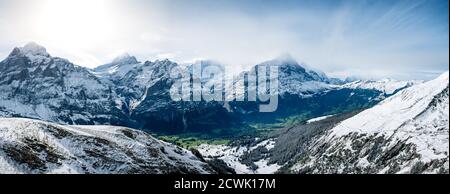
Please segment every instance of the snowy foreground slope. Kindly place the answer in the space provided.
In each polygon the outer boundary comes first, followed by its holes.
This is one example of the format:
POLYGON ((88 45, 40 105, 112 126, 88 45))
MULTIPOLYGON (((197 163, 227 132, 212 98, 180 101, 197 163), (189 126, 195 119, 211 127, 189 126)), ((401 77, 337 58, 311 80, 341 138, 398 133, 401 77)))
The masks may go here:
POLYGON ((0 118, 0 173, 99 173, 103 174, 112 173, 116 174, 131 173, 161 174, 174 173, 212 173, 208 165, 202 162, 190 152, 167 143, 158 140, 143 132, 122 127, 102 126, 64 126, 36 120, 11 118, 0 118))
POLYGON ((342 122, 314 142, 308 150, 290 170, 300 173, 449 173, 449 75, 447 71, 437 79, 408 88, 389 98, 374 107, 360 113, 342 122))
POLYGON ((320 117, 278 130, 267 137, 261 138, 241 140, 225 145, 201 145, 198 149, 204 156, 206 160, 219 159, 238 173, 260 174, 283 173, 347 173, 449 173, 449 77, 447 72, 437 79, 402 90, 370 109, 320 117))

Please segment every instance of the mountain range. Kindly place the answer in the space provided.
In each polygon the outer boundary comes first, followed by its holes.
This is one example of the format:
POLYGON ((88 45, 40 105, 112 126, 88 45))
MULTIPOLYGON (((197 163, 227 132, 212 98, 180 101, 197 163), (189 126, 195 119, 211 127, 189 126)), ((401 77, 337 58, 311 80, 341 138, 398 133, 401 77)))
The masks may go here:
MULTIPOLYGON (((260 102, 230 102, 232 112, 225 108, 223 102, 175 102, 170 99, 169 90, 175 80, 170 77, 170 69, 181 66, 169 60, 163 60, 140 62, 134 57, 127 54, 118 57, 108 64, 100 66, 94 69, 89 69, 76 65, 65 59, 54 57, 47 53, 45 48, 34 43, 30 43, 23 47, 15 48, 7 58, 0 63, 0 100, 0 115, 33 118, 65 124, 104 124, 126 126, 152 131, 180 132, 193 130, 206 131, 216 128, 238 126, 248 118, 253 120, 270 117, 272 120, 305 113, 315 105, 314 111, 307 113, 306 117, 314 117, 335 112, 349 111, 369 107, 398 90, 411 86, 413 82, 405 82, 389 81, 380 83, 376 82, 358 82, 347 84, 337 84, 337 79, 328 78, 325 74, 307 69, 289 56, 285 56, 256 65, 254 69, 258 66, 278 65, 280 69, 279 81, 281 98, 279 111, 269 114, 260 114, 255 109, 260 102), (294 102, 303 106, 292 109, 289 105, 294 102), (331 102, 323 106, 323 102, 331 102), (385 87, 390 87, 387 91, 385 87)), ((244 76, 249 72, 243 72, 240 76, 244 76)))
POLYGON ((429 82, 415 81, 398 81, 390 79, 375 81, 364 80, 348 81, 328 77, 325 73, 314 70, 286 55, 258 64, 236 76, 248 84, 248 76, 261 67, 277 66, 279 70, 278 110, 266 113, 258 111, 261 101, 239 101, 224 102, 210 101, 173 101, 170 96, 170 88, 179 78, 170 77, 172 68, 180 68, 192 74, 193 65, 225 67, 211 61, 201 61, 197 64, 179 64, 168 59, 141 62, 129 54, 123 54, 107 64, 91 69, 76 65, 65 59, 51 56, 45 48, 35 43, 30 43, 22 47, 14 48, 7 58, 0 62, 0 152, 0 172, 17 173, 232 173, 448 173, 448 72, 437 79, 429 82), (226 145, 202 145, 191 151, 157 140, 145 132, 160 135, 179 135, 194 137, 199 134, 210 139, 226 137, 232 140, 226 145))

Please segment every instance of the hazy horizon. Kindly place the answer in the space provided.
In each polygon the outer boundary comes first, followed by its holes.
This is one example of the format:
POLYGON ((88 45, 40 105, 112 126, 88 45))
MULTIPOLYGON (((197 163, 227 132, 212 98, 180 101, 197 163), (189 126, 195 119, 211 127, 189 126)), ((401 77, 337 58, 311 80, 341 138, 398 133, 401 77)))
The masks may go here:
POLYGON ((141 61, 167 58, 180 63, 201 59, 211 59, 235 68, 246 67, 274 58, 285 53, 291 54, 295 59, 323 72, 332 77, 341 77, 354 76, 371 79, 392 78, 401 80, 410 79, 420 79, 429 80, 448 70, 449 59, 448 0, 412 1, 312 1, 308 0, 283 2, 267 0, 231 1, 220 0, 216 1, 198 0, 191 1, 173 0, 154 0, 150 1, 136 0, 123 1, 115 0, 48 0, 44 1, 32 0, 0 0, 0 59, 4 59, 14 47, 19 47, 31 41, 46 47, 50 54, 68 59, 76 64, 90 68, 107 63, 120 54, 125 53, 135 56, 141 61))

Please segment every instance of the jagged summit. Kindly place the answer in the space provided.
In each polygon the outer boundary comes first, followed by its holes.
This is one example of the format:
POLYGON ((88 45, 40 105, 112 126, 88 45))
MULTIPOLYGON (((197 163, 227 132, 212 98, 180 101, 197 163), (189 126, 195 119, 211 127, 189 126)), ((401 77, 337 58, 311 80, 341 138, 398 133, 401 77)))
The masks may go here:
POLYGON ((284 53, 286 54, 282 54, 275 58, 271 60, 266 61, 260 64, 261 65, 271 65, 284 66, 289 65, 293 66, 297 66, 301 67, 301 66, 297 61, 296 59, 292 57, 293 56, 288 53, 284 53))
POLYGON ((118 74, 121 76, 125 75, 126 73, 134 68, 134 66, 141 63, 133 56, 127 53, 124 53, 113 59, 114 60, 110 63, 106 64, 96 67, 93 71, 97 73, 97 75, 103 76, 107 75, 118 74))
POLYGON ((137 57, 132 56, 128 53, 124 53, 120 55, 113 59, 112 63, 115 64, 135 64, 140 62, 135 58, 137 57))
POLYGON ((274 59, 273 60, 273 61, 277 61, 282 63, 286 63, 293 64, 298 63, 296 59, 289 53, 284 53, 280 55, 274 59))
MULTIPOLYGON (((33 42, 31 42, 22 47, 18 47, 14 48, 7 58, 4 60, 16 60, 22 58, 28 58, 32 65, 33 64, 41 64, 48 63, 52 60, 52 56, 48 53, 47 52, 46 48, 33 42)), ((18 62, 12 62, 16 64, 18 62)))
POLYGON ((27 56, 41 56, 50 57, 50 54, 48 54, 46 48, 34 42, 29 42, 23 47, 19 47, 18 50, 23 54, 27 56))
POLYGON ((373 90, 383 91, 385 94, 390 95, 395 93, 400 90, 410 87, 417 84, 423 83, 423 81, 419 80, 404 81, 400 81, 393 79, 383 79, 379 81, 365 80, 359 80, 347 83, 341 86, 345 88, 360 89, 375 89, 373 90))
POLYGON ((288 53, 284 53, 273 59, 262 63, 259 65, 270 66, 279 66, 283 69, 287 69, 299 71, 304 71, 311 74, 314 74, 315 77, 321 77, 322 81, 323 81, 328 78, 327 77, 325 73, 315 68, 313 68, 306 64, 302 62, 298 62, 292 55, 288 53))

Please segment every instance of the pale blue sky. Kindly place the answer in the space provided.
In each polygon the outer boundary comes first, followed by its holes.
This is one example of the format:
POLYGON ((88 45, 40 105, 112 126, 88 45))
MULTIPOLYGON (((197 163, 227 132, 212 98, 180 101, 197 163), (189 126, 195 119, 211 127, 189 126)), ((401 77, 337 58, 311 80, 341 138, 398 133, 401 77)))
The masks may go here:
POLYGON ((247 66, 287 53, 315 68, 322 70, 330 75, 339 77, 358 76, 367 78, 430 79, 447 70, 449 62, 449 41, 448 0, 412 0, 408 1, 386 0, 371 1, 367 0, 350 0, 346 1, 328 0, 238 0, 55 0, 0 0, 0 57, 4 58, 14 47, 33 41, 47 47, 51 54, 66 58, 80 65, 92 67, 108 62, 115 56, 125 52, 135 55, 141 60, 153 60, 157 58, 169 58, 181 63, 198 59, 213 59, 236 67, 247 66))

